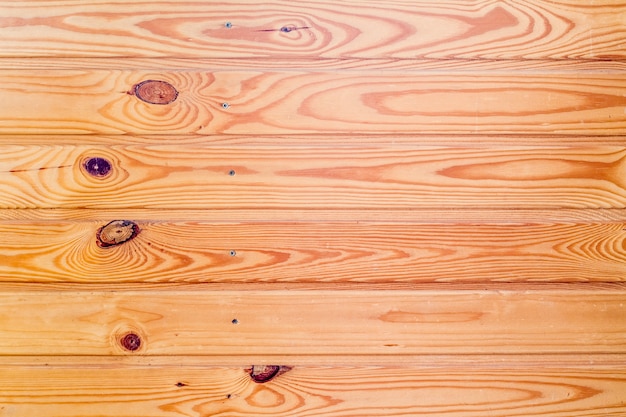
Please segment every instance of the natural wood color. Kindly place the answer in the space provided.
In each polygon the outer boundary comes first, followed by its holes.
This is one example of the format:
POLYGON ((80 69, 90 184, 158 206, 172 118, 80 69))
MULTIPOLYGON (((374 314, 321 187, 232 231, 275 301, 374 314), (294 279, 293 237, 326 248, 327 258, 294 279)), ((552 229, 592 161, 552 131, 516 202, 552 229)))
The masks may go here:
POLYGON ((207 146, 37 146, 1 145, 0 150, 0 208, 75 208, 108 209, 136 208, 181 209, 308 209, 523 208, 626 208, 626 149, 622 147, 405 147, 317 147, 245 146, 229 147, 207 146), (95 177, 84 170, 84 161, 94 157, 107 159, 113 167, 105 177, 95 177))
POLYGON ((15 135, 0 135, 0 146, 9 145, 65 146, 106 146, 117 145, 134 146, 175 145, 179 147, 188 145, 205 147, 209 146, 222 147, 292 147, 297 148, 314 146, 339 148, 348 147, 374 147, 419 149, 425 146, 444 147, 508 147, 521 145, 530 147, 563 146, 573 147, 606 146, 624 147, 625 141, 624 136, 606 136, 534 135, 520 134, 482 135, 478 137, 473 134, 445 135, 435 134, 428 135, 416 134, 342 134, 252 135, 232 135, 228 134, 210 135, 184 134, 130 135, 59 135, 55 134, 37 135, 13 134, 15 135))
POLYGON ((481 222, 452 222, 416 223, 373 221, 313 222, 258 221, 254 222, 166 221, 137 221, 138 236, 125 243, 108 247, 97 240, 98 231, 109 222, 27 221, 0 223, 0 282, 149 283, 261 283, 298 283, 331 282, 344 284, 358 282, 385 284, 427 282, 573 282, 590 281, 605 282, 626 280, 626 223, 498 223, 485 216, 481 222))
POLYGON ((508 417, 515 414, 535 417, 585 415, 620 416, 626 413, 623 395, 626 390, 626 370, 603 370, 596 367, 574 370, 566 368, 521 370, 493 369, 474 366, 436 369, 384 367, 297 367, 265 384, 257 384, 251 381, 243 366, 236 368, 208 368, 187 366, 143 368, 131 367, 100 368, 66 367, 13 367, 0 368, 0 383, 3 387, 0 397, 0 415, 13 416, 63 417, 178 416, 197 416, 232 415, 256 417, 260 415, 323 416, 404 416, 408 415, 470 417, 508 417))
POLYGON ((493 291, 249 291, 171 291, 167 292, 133 291, 116 292, 77 291, 60 294, 56 292, 0 292, 0 355, 280 355, 284 357, 313 354, 333 357, 360 355, 474 354, 577 354, 626 353, 626 308, 624 291, 527 291, 515 292, 493 291), (124 351, 119 345, 119 339, 130 332, 140 335, 142 341, 140 349, 134 352, 124 351))
POLYGON ((25 58, 0 58, 0 70, 108 70, 112 68, 125 71, 160 71, 164 72, 181 71, 248 71, 252 70, 291 71, 381 71, 392 76, 394 72, 423 73, 486 74, 487 72, 500 75, 519 74, 523 75, 556 73, 561 74, 607 74, 622 75, 626 69, 626 60, 605 60, 571 59, 562 60, 546 59, 535 59, 521 61, 517 59, 438 59, 422 58, 418 59, 334 58, 310 58, 294 57, 269 59, 257 58, 188 58, 166 57, 157 59, 151 58, 99 58, 95 57, 75 58, 48 57, 44 59, 25 58))
POLYGON ((79 222, 97 222, 102 224, 115 219, 132 219, 143 223, 162 222, 184 223, 189 222, 212 223, 291 223, 296 222, 347 223, 354 224, 359 222, 429 224, 523 224, 527 223, 538 224, 552 223, 571 224, 589 223, 593 224, 626 223, 626 209, 491 209, 487 208, 473 209, 440 208, 428 209, 349 209, 345 210, 315 209, 218 209, 214 210, 196 209, 83 209, 71 209, 51 208, 49 209, 0 209, 0 221, 7 223, 28 221, 79 222))
POLYGON ((2 56, 41 57, 57 56, 68 57, 103 56, 130 57, 286 57, 301 56, 326 57, 470 58, 523 59, 552 58, 620 59, 625 57, 622 41, 624 36, 623 22, 624 4, 614 0, 599 0, 592 3, 569 0, 554 2, 535 0, 521 2, 509 1, 400 1, 370 2, 362 0, 350 0, 339 2, 323 1, 249 0, 234 2, 194 0, 174 3, 140 0, 131 3, 119 0, 102 3, 92 1, 70 2, 4 1, 0 3, 0 48, 2 56))
POLYGON ((242 135, 334 133, 353 134, 456 134, 533 134, 620 135, 626 127, 626 77, 622 74, 549 73, 532 75, 443 73, 418 74, 407 72, 383 74, 379 71, 190 71, 38 70, 5 70, 0 72, 0 99, 12 105, 0 107, 0 134, 218 134, 222 133, 242 135), (178 99, 170 105, 147 104, 129 93, 135 84, 150 79, 167 81, 179 91, 178 99))

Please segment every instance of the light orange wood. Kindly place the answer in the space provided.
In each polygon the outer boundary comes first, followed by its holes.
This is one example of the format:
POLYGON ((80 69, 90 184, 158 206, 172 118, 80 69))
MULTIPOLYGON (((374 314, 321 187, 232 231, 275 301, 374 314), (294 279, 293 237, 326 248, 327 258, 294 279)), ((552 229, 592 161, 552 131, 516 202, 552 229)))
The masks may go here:
MULTIPOLYGON (((71 417, 115 417, 131 415, 145 416, 197 416, 232 415, 256 417, 260 415, 323 416, 414 416, 507 417, 518 413, 528 416, 586 415, 621 416, 626 412, 623 395, 626 390, 626 370, 603 370, 592 366, 583 369, 553 368, 539 370, 495 369, 488 367, 423 368, 393 367, 296 367, 264 385, 252 382, 243 365, 238 368, 209 368, 193 366, 146 367, 44 367, 13 366, 0 368, 0 383, 3 387, 0 396, 0 415, 6 416, 71 417)), ((175 364, 179 359, 172 356, 171 361, 175 364)))
MULTIPOLYGON (((217 356, 264 355, 281 356, 286 363, 290 356, 297 360, 298 355, 319 355, 321 364, 328 355, 337 362, 341 356, 378 355, 397 357, 400 364, 402 355, 437 354, 581 354, 626 353, 626 291, 435 291, 227 291, 185 291, 173 289, 169 292, 135 291, 8 291, 0 293, 0 355, 213 355, 217 356)), ((120 265, 120 274, 133 267, 120 265)))
POLYGON ((570 0, 555 2, 536 0, 522 2, 509 1, 375 1, 353 0, 338 2, 322 1, 250 0, 234 2, 206 1, 199 0, 171 3, 142 0, 130 2, 117 0, 104 3, 91 1, 72 2, 4 1, 0 3, 0 44, 1 56, 60 56, 80 57, 91 56, 142 57, 285 57, 302 56, 325 57, 476 58, 516 59, 562 58, 617 59, 625 57, 622 41, 624 5, 616 0, 585 2, 570 0))
POLYGON ((241 135, 334 133, 355 134, 530 134, 618 135, 626 128, 626 77, 622 74, 553 73, 528 75, 508 74, 427 73, 364 71, 219 71, 147 71, 77 70, 5 70, 0 72, 0 100, 11 105, 0 107, 0 134, 214 134, 224 133, 241 135), (151 104, 141 101, 133 94, 135 85, 148 80, 167 81, 180 93, 171 104, 151 104))
POLYGON ((417 59, 382 58, 341 58, 291 57, 287 59, 247 58, 196 58, 192 59, 175 57, 149 58, 126 57, 122 59, 113 57, 75 57, 71 58, 51 57, 36 59, 26 57, 18 58, 0 58, 0 70, 107 70, 112 68, 125 71, 242 71, 258 70, 263 71, 336 71, 382 71, 386 73, 396 71, 411 73, 456 73, 485 75, 491 73, 500 75, 523 74, 544 74, 548 73, 567 74, 607 74, 622 75, 626 67, 626 60, 564 59, 560 60, 546 59, 519 60, 515 59, 462 59, 458 58, 442 59, 423 58, 417 59))
MULTIPOLYGON (((452 219, 431 223, 386 222, 382 221, 300 222, 277 221, 213 222, 206 220, 172 222, 135 220, 140 234, 119 246, 98 245, 98 230, 114 219, 97 222, 28 221, 0 223, 0 282, 147 283, 353 283, 357 282, 387 284, 429 282, 599 282, 626 281, 626 223, 498 223, 484 215, 480 222, 465 221, 457 223, 452 219)), ((344 217, 356 216, 351 210, 344 217)))
POLYGON ((622 147, 476 147, 463 148, 399 146, 383 147, 337 147, 249 146, 223 147, 194 145, 184 146, 36 146, 2 145, 0 151, 0 208, 80 208, 103 209, 139 208, 180 209, 322 209, 497 208, 626 208, 626 149, 622 147), (105 158, 111 166, 106 175, 93 175, 84 167, 91 158, 105 158))
POLYGON ((26 227, 30 222, 96 222, 101 225, 107 223, 113 219, 132 219, 141 223, 184 223, 188 222, 207 223, 287 223, 347 223, 351 224, 370 223, 438 224, 474 224, 497 225, 544 224, 603 224, 626 223, 626 209, 493 209, 489 208, 471 209, 443 209, 439 208, 427 209, 359 209, 339 210, 317 209, 217 209, 213 210, 199 209, 87 209, 73 209, 52 208, 48 209, 0 209, 0 222, 25 222, 26 227))

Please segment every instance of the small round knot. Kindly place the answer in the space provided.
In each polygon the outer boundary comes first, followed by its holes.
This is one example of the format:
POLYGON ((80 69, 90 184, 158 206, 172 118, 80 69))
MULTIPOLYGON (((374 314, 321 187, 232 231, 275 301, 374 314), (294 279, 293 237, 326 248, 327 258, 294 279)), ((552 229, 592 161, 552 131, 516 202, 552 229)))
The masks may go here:
POLYGON ((122 244, 136 237, 140 230, 137 224, 128 220, 115 220, 110 222, 98 230, 96 234, 96 241, 99 247, 105 248, 122 244))
POLYGON ((294 27, 288 26, 285 26, 281 27, 280 31, 284 33, 288 33, 295 29, 294 27))
POLYGON ((141 340, 140 336, 135 333, 130 332, 123 336, 120 340, 120 345, 126 350, 130 351, 134 351, 138 350, 141 346, 141 340))
POLYGON ((93 157, 86 160, 83 165, 87 173, 94 177, 101 178, 107 176, 111 170, 112 165, 107 159, 100 157, 93 157))
POLYGON ((228 29, 232 28, 232 26, 233 26, 231 22, 227 22, 223 25, 228 29))
POLYGON ((178 96, 178 92, 172 85, 167 82, 158 80, 147 80, 135 85, 133 91, 135 96, 141 100, 148 103, 162 105, 169 104, 175 101, 178 96))
POLYGON ((221 107, 226 110, 227 109, 230 107, 230 104, 226 102, 222 103, 221 107))

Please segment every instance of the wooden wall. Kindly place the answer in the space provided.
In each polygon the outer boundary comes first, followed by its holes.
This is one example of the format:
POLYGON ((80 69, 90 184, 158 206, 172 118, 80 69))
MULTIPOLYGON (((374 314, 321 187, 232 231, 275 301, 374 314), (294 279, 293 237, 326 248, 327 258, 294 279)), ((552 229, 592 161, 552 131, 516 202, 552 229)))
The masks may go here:
POLYGON ((626 404, 626 4, 617 0, 467 0, 154 1, 30 1, 0 1, 0 416, 78 417, 101 416, 302 416, 625 416, 626 404))

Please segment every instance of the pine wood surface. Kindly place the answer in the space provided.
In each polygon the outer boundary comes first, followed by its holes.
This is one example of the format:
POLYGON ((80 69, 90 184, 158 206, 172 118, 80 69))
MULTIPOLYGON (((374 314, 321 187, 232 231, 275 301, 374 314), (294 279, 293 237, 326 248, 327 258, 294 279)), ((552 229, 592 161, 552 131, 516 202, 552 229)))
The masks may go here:
POLYGON ((577 416, 626 416, 626 64, 624 2, 617 0, 471 0, 467 1, 349 0, 134 1, 0 1, 0 386, 0 417, 143 416, 455 416, 577 416), (157 80, 158 91, 142 89, 146 80, 157 80))
POLYGON ((231 356, 251 354, 292 356, 313 354, 323 356, 383 355, 454 354, 583 354, 626 353, 626 321, 624 291, 527 291, 515 292, 480 290, 472 291, 293 291, 191 291, 173 290, 169 292, 133 291, 76 291, 66 292, 9 291, 0 293, 0 315, 4 323, 0 331, 0 355, 214 355, 231 356), (124 348, 127 335, 137 339, 133 349, 124 348))
POLYGON ((626 149, 622 147, 467 147, 461 148, 425 147, 263 147, 166 146, 39 146, 1 145, 0 150, 0 185, 4 191, 0 196, 0 208, 80 208, 103 209, 137 208, 240 209, 315 209, 502 208, 625 208, 626 202, 626 149), (93 158, 105 158, 111 165, 106 175, 95 175, 86 169, 86 162, 93 158))
POLYGON ((368 133, 391 134, 427 133, 616 135, 626 127, 626 79, 623 74, 549 74, 524 76, 497 74, 422 74, 398 73, 383 75, 376 71, 219 71, 193 71, 181 72, 159 71, 79 70, 5 70, 0 72, 0 96, 11 105, 0 108, 0 134, 194 134, 255 134, 368 133), (178 98, 169 104, 148 104, 130 93, 137 84, 148 80, 166 81, 178 91, 178 98))
POLYGON ((626 57, 623 46, 624 29, 622 17, 624 5, 616 0, 595 1, 591 3, 568 0, 556 2, 536 0, 521 2, 509 1, 388 1, 384 3, 360 0, 328 1, 300 1, 296 4, 285 0, 264 1, 252 0, 233 2, 205 1, 166 2, 149 0, 129 2, 116 0, 105 2, 84 1, 72 3, 56 1, 38 2, 4 1, 0 3, 0 56, 37 57, 62 56, 77 57, 96 56, 135 57, 269 57, 274 56, 353 57, 533 59, 552 58, 620 59, 626 57))
POLYGON ((414 59, 382 58, 345 58, 295 57, 249 58, 187 58, 173 57, 149 58, 127 57, 73 57, 69 58, 56 56, 43 58, 24 57, 20 58, 0 58, 0 70, 109 70, 113 68, 124 71, 202 71, 206 72, 223 71, 248 71, 252 70, 269 71, 313 71, 320 72, 353 71, 379 71, 391 75, 402 72, 415 74, 420 73, 427 75, 431 73, 468 74, 480 74, 485 75, 486 71, 501 75, 519 74, 524 75, 557 73, 555 74, 605 74, 622 75, 626 67, 626 60, 558 59, 533 59, 529 60, 511 59, 461 59, 457 58, 441 59, 426 58, 414 59))
POLYGON ((626 390, 626 372, 593 368, 582 369, 504 370, 476 367, 435 369, 380 367, 313 367, 295 368, 265 384, 254 383, 243 368, 182 367, 132 367, 96 369, 69 367, 10 367, 0 369, 0 382, 4 387, 0 395, 0 414, 25 416, 112 417, 143 415, 158 416, 232 415, 243 416, 404 416, 408 415, 469 417, 522 415, 529 416, 578 416, 587 415, 622 416, 626 411, 622 395, 626 390))
POLYGON ((482 222, 406 222, 358 221, 348 222, 300 221, 212 222, 207 220, 179 222, 146 220, 136 222, 140 232, 135 238, 119 246, 101 248, 97 243, 97 231, 112 220, 87 222, 65 221, 25 221, 0 223, 0 282, 150 283, 344 283, 359 282, 384 284, 426 282, 547 282, 626 281, 626 221, 618 223, 505 223, 489 222, 485 215, 482 222))

